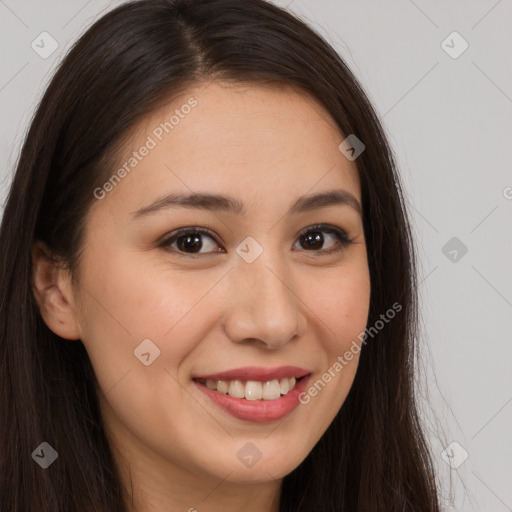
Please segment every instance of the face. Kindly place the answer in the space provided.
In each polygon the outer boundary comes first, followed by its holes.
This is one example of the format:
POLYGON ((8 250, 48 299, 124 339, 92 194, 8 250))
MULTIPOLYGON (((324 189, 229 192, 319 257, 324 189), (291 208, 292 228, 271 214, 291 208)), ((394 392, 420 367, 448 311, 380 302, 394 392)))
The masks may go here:
POLYGON ((125 147, 125 156, 111 174, 117 176, 95 191, 96 198, 87 218, 85 248, 81 261, 75 311, 78 333, 90 357, 98 381, 101 407, 108 435, 128 460, 143 460, 152 465, 237 482, 262 482, 281 478, 299 465, 319 440, 343 404, 355 376, 359 354, 354 349, 350 360, 344 357, 366 325, 370 298, 370 280, 362 221, 360 184, 355 162, 348 161, 337 147, 345 138, 327 112, 311 97, 287 87, 275 88, 217 82, 191 89, 142 121, 125 147))

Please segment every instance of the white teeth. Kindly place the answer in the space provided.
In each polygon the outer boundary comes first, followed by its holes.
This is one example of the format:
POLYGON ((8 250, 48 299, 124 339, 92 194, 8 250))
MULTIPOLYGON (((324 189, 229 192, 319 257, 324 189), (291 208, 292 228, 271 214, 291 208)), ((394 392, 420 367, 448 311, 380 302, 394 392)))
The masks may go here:
POLYGON ((262 383, 257 381, 247 381, 245 388, 245 398, 248 400, 258 400, 262 398, 263 394, 262 383))
POLYGON ((281 394, 280 389, 280 384, 278 380, 272 380, 263 384, 263 391, 262 398, 266 400, 273 400, 279 398, 281 394))
POLYGON ((228 392, 229 387, 228 382, 219 380, 217 383, 217 391, 223 394, 227 394, 228 392))
POLYGON ((233 380, 229 385, 228 394, 236 398, 244 398, 244 394, 245 390, 243 385, 241 381, 239 380, 233 380))
POLYGON ((255 381, 249 381, 245 382, 238 380, 228 381, 207 379, 206 381, 202 381, 209 389, 218 391, 223 394, 228 394, 233 397, 238 398, 244 398, 248 400, 275 400, 288 393, 294 388, 296 381, 295 377, 288 378, 283 378, 265 382, 255 381))

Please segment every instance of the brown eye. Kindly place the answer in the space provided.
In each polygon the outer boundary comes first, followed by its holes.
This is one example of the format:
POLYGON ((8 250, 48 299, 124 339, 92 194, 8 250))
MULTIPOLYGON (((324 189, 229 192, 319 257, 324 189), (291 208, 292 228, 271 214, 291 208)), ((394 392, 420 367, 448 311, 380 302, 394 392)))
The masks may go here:
POLYGON ((306 248, 311 249, 321 249, 324 242, 324 238, 321 232, 311 232, 301 237, 304 242, 306 248))
MULTIPOLYGON (((163 248, 177 254, 185 256, 189 255, 191 256, 219 252, 225 252, 216 241, 215 235, 210 231, 204 228, 189 227, 182 228, 170 234, 159 246, 163 248)), ((342 250, 352 243, 352 241, 343 230, 327 225, 315 225, 305 229, 300 233, 297 241, 303 250, 316 253, 320 255, 338 252, 342 250), (328 248, 323 247, 327 242, 328 248)))
POLYGON ((183 228, 168 237, 162 242, 161 247, 172 249, 175 252, 194 255, 195 254, 201 254, 211 252, 223 252, 219 250, 215 250, 215 246, 217 246, 215 239, 209 231, 202 228, 183 228), (205 247, 206 251, 200 251, 205 247))
POLYGON ((343 230, 329 226, 323 225, 315 225, 303 230, 299 236, 299 240, 303 248, 308 251, 323 253, 330 253, 342 250, 353 242, 352 241, 343 230), (330 244, 331 248, 323 248, 325 242, 331 240, 330 244), (328 236, 323 236, 325 232, 328 236))

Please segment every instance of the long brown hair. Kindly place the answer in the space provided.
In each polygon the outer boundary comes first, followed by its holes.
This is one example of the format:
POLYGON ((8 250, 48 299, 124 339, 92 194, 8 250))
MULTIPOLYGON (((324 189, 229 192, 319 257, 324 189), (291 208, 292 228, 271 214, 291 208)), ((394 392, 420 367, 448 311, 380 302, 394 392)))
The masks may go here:
POLYGON ((415 252, 396 165, 375 111, 355 77, 337 53, 314 31, 290 13, 264 0, 143 0, 125 3, 103 16, 84 33, 59 66, 40 103, 26 136, 4 211, 0 234, 0 411, 0 511, 5 512, 57 512, 124 511, 123 492, 114 460, 102 426, 93 370, 83 344, 64 340, 49 330, 42 319, 31 290, 31 248, 36 240, 43 240, 71 269, 76 270, 83 242, 84 218, 94 198, 92 191, 110 177, 117 151, 129 128, 177 91, 207 79, 290 84, 309 93, 323 104, 344 134, 355 134, 366 146, 356 161, 361 183, 364 227, 371 279, 371 300, 368 323, 372 327, 395 302, 403 308, 361 351, 358 370, 348 397, 327 431, 301 464, 283 479, 280 512, 342 511, 359 512, 439 512, 435 474, 417 410, 414 380, 418 315, 415 252), (33 462, 31 454, 45 440, 59 452, 58 460, 45 471, 33 462))

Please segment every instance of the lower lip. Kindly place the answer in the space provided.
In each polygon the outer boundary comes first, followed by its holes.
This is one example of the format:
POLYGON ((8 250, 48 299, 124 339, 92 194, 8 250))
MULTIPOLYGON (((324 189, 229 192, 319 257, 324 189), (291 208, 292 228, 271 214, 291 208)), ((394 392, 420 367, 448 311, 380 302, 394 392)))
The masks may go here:
POLYGON ((297 382, 293 390, 277 399, 271 400, 250 400, 237 398, 212 390, 196 381, 193 381, 199 389, 221 408, 235 417, 242 420, 261 423, 275 421, 281 419, 293 411, 299 404, 299 395, 306 388, 310 375, 307 375, 297 382))

